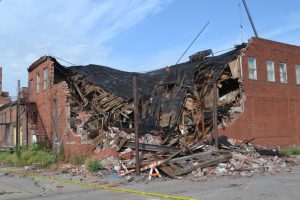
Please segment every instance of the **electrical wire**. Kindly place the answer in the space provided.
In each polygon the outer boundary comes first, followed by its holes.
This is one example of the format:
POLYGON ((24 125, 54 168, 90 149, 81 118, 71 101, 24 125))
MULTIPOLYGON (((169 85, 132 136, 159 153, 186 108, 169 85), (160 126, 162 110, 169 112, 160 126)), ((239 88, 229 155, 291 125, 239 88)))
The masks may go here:
POLYGON ((227 48, 229 49, 220 50, 212 53, 215 54, 222 52, 232 50, 236 48, 234 46, 233 48, 227 48))
POLYGON ((206 24, 194 39, 190 44, 188 47, 183 53, 177 61, 176 64, 180 63, 179 62, 186 53, 194 43, 200 35, 206 28, 209 24, 209 20, 206 24))
POLYGON ((76 66, 76 65, 70 62, 56 56, 48 54, 48 56, 50 56, 60 60, 69 64, 76 66))

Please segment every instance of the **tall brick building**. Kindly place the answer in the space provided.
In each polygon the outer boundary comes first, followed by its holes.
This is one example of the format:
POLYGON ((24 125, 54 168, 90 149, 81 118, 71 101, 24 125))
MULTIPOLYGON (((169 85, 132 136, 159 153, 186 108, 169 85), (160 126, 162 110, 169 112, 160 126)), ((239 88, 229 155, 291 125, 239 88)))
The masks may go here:
POLYGON ((232 125, 221 131, 221 134, 225 134, 237 139, 248 139, 255 138, 255 142, 269 146, 285 146, 293 144, 300 145, 300 47, 259 38, 251 38, 241 58, 242 62, 241 72, 243 77, 243 82, 246 99, 244 106, 244 111, 236 121, 232 125))

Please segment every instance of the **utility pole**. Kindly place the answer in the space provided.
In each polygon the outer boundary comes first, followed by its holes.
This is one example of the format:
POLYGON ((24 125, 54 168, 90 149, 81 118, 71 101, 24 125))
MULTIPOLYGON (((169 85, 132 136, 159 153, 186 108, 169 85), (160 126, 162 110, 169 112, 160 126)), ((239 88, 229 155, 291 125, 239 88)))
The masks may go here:
POLYGON ((246 0, 243 0, 243 4, 247 13, 249 19, 253 30, 256 37, 258 38, 259 37, 256 30, 254 23, 250 14, 250 12, 247 5, 246 0))
MULTIPOLYGON (((28 149, 29 145, 29 129, 28 124, 29 120, 28 122, 29 114, 29 110, 28 112, 29 106, 30 105, 26 105, 25 110, 26 108, 26 145, 28 149)), ((26 101, 29 101, 29 99, 26 99, 26 101)))
POLYGON ((20 149, 20 140, 19 125, 19 114, 20 98, 20 80, 18 80, 17 96, 17 101, 16 116, 16 147, 17 153, 20 149))
POLYGON ((213 134, 215 142, 215 145, 217 149, 219 148, 218 135, 218 97, 217 82, 218 81, 214 80, 213 85, 213 134))
POLYGON ((136 168, 136 175, 139 176, 140 174, 140 168, 139 151, 139 122, 138 109, 138 105, 137 88, 137 75, 138 74, 134 73, 132 75, 133 88, 133 92, 134 108, 134 120, 135 138, 135 150, 136 168))

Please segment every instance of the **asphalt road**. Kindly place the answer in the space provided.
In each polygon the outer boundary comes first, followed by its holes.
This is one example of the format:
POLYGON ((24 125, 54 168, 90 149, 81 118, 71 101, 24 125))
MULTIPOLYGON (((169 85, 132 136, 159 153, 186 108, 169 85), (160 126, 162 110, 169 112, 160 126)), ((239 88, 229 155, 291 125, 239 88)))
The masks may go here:
MULTIPOLYGON (((162 194, 166 194, 175 196, 188 197, 195 199, 216 200, 216 199, 229 200, 240 200, 244 199, 251 200, 263 199, 266 200, 271 199, 300 200, 300 166, 296 166, 293 173, 283 173, 272 175, 264 175, 247 178, 238 178, 234 179, 227 177, 217 177, 198 180, 155 180, 143 183, 133 183, 129 185, 119 185, 116 187, 120 188, 162 194)), ((165 199, 160 197, 156 197, 117 191, 113 191, 106 189, 102 189, 51 180, 47 180, 37 177, 19 177, 15 175, 5 175, 0 172, 0 200, 33 200, 37 199, 80 200, 97 199, 122 200, 126 199, 135 200, 152 200, 165 199)))

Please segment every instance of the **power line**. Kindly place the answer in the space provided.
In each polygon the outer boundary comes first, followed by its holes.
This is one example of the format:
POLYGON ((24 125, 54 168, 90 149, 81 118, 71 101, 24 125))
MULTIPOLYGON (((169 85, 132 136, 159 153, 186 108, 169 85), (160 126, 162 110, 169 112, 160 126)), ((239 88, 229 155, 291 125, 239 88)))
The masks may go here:
POLYGON ((209 20, 206 24, 198 34, 195 38, 190 44, 188 47, 183 53, 177 61, 176 64, 180 63, 179 62, 185 54, 197 39, 200 35, 205 29, 209 24, 209 20))
MULTIPOLYGON (((99 74, 121 74, 128 73, 126 74, 130 73, 130 74, 134 73, 138 73, 142 75, 146 76, 146 73, 150 73, 158 70, 162 70, 165 68, 156 68, 158 69, 154 69, 149 71, 147 71, 131 72, 119 70, 120 72, 116 72, 100 73, 96 73, 99 74)), ((72 65, 73 66, 80 66, 75 64, 74 64, 66 60, 56 56, 49 54, 47 55, 50 56, 62 61, 72 65)), ((113 69, 113 70, 117 70, 119 69, 112 68, 107 66, 103 66, 103 67, 107 67, 113 69)), ((102 65, 97 65, 100 66, 102 65)))
POLYGON ((234 47, 232 48, 231 48, 220 50, 212 53, 215 54, 222 52, 232 50, 236 48, 234 47))
POLYGON ((70 62, 56 56, 52 55, 49 54, 49 56, 53 57, 67 63, 72 65, 76 66, 76 65, 70 62))

